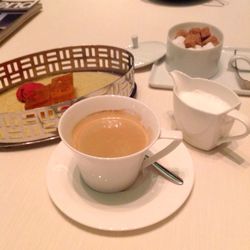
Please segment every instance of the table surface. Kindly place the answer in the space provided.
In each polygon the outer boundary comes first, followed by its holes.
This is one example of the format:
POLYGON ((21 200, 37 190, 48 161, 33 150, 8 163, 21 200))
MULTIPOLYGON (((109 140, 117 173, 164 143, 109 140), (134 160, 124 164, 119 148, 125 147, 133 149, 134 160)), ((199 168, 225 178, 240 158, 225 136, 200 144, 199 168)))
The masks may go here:
MULTIPOLYGON (((234 250, 238 249, 245 250, 250 249, 250 136, 233 143, 226 148, 212 151, 207 153, 186 145, 193 161, 195 172, 195 184, 189 199, 174 215, 154 225, 141 229, 129 232, 109 232, 92 229, 69 220, 54 206, 48 195, 45 176, 48 159, 58 144, 50 145, 31 149, 0 152, 0 249, 6 250, 51 249, 141 249, 212 250, 220 249, 234 250)), ((107 1, 91 0, 58 1, 42 0, 43 11, 0 47, 1 62, 37 51, 66 46, 86 44, 104 44, 125 47, 129 44, 132 35, 138 35, 140 41, 161 41, 165 43, 168 29, 175 24, 188 21, 198 21, 210 23, 219 27, 224 33, 226 46, 239 47, 250 47, 249 25, 250 21, 250 2, 246 0, 227 0, 225 6, 219 7, 203 4, 207 1, 177 1, 139 0, 135 1, 127 0, 111 0, 107 1)), ((135 79, 138 86, 137 98, 150 106, 160 118, 162 127, 169 128, 167 113, 172 110, 172 91, 153 89, 148 86, 150 67, 135 72, 135 79)), ((241 111, 249 116, 250 104, 250 97, 239 97, 242 103, 241 111)), ((159 205, 159 209, 165 208, 159 205)))

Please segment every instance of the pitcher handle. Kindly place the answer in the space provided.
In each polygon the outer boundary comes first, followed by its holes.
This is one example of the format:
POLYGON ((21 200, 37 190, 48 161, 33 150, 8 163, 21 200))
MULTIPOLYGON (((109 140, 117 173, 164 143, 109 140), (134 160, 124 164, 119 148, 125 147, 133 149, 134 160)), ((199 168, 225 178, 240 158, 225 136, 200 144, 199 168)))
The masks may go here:
POLYGON ((248 56, 242 55, 235 55, 231 57, 229 61, 229 66, 235 67, 235 61, 238 60, 242 60, 246 62, 250 65, 250 58, 248 56))
POLYGON ((176 148, 177 148, 180 143, 181 143, 183 138, 182 133, 181 131, 175 130, 169 130, 167 131, 161 130, 161 134, 159 138, 160 139, 172 139, 173 141, 161 150, 158 152, 147 158, 145 158, 142 164, 142 168, 148 167, 149 166, 153 163, 162 158, 166 155, 171 152, 176 148))
POLYGON ((239 111, 235 109, 231 111, 230 111, 227 115, 235 120, 239 121, 244 127, 245 129, 242 133, 235 135, 225 137, 220 140, 218 144, 219 145, 226 142, 229 142, 236 139, 240 139, 244 137, 250 133, 250 122, 249 118, 245 115, 239 112, 239 111))

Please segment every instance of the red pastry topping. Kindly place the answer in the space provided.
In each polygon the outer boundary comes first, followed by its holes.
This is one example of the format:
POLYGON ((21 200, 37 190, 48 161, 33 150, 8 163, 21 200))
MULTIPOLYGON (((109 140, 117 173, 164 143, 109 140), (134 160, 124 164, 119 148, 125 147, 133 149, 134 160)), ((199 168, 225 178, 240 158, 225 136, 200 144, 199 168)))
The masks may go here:
POLYGON ((33 94, 35 90, 40 89, 44 87, 44 85, 40 83, 30 82, 28 83, 22 84, 18 89, 16 93, 16 95, 17 99, 21 102, 23 102, 25 103, 28 97, 33 94))

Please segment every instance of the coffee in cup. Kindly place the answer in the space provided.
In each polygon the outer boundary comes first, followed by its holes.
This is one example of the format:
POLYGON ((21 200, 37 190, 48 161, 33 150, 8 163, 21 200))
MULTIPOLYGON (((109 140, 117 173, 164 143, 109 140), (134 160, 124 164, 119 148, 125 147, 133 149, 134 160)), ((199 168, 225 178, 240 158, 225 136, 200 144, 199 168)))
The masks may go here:
POLYGON ((63 142, 70 149, 82 177, 86 184, 97 191, 110 193, 124 190, 131 186, 137 178, 141 170, 164 156, 176 148, 181 141, 182 136, 174 131, 168 131, 168 133, 162 136, 160 125, 158 119, 152 110, 143 103, 135 99, 129 97, 114 95, 106 95, 87 98, 76 103, 70 107, 65 111, 60 119, 58 127, 59 134, 63 142), (166 146, 153 155, 149 150, 158 139, 167 139, 166 146), (151 156, 145 159, 146 154, 151 156))
POLYGON ((108 157, 108 158, 125 156, 140 151, 148 145, 150 141, 150 131, 148 131, 140 121, 140 117, 125 110, 106 110, 93 113, 84 118, 78 122, 73 131, 73 146, 79 151, 93 156, 102 157, 108 157))

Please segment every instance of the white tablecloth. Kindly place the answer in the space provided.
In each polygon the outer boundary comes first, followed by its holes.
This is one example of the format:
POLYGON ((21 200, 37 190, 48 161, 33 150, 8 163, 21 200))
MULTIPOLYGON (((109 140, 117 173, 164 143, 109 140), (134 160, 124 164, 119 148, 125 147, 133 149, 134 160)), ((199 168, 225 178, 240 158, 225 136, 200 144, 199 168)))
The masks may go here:
MULTIPOLYGON (((150 227, 129 232, 109 232, 92 229, 72 221, 62 214, 53 204, 48 195, 45 176, 48 159, 57 145, 53 144, 48 146, 0 153, 0 249, 7 250, 54 249, 108 249, 160 249, 183 250, 219 250, 223 249, 232 250, 250 250, 250 136, 231 145, 224 151, 216 150, 206 153, 186 145, 192 157, 195 171, 195 185, 189 198, 182 208, 172 216, 150 227)), ((152 40, 165 42, 168 29, 175 24, 187 21, 200 21, 210 23, 219 27, 224 33, 226 46, 250 47, 250 2, 246 0, 238 1, 234 0, 222 1, 228 4, 220 8, 204 5, 204 1, 186 1, 186 4, 175 4, 181 1, 133 0, 78 0, 72 1, 62 0, 58 1, 42 0, 43 11, 0 47, 0 58, 1 62, 27 54, 52 48, 85 44, 102 44, 126 47, 129 43, 132 35, 137 34, 140 41, 147 41, 152 40)), ((172 110, 172 91, 154 89, 148 88, 148 80, 150 72, 150 67, 136 72, 135 78, 138 88, 137 98, 150 106, 160 118, 162 127, 169 128, 169 123, 167 117, 167 113, 172 110)), ((240 97, 242 104, 241 111, 250 116, 250 97, 240 97)))

